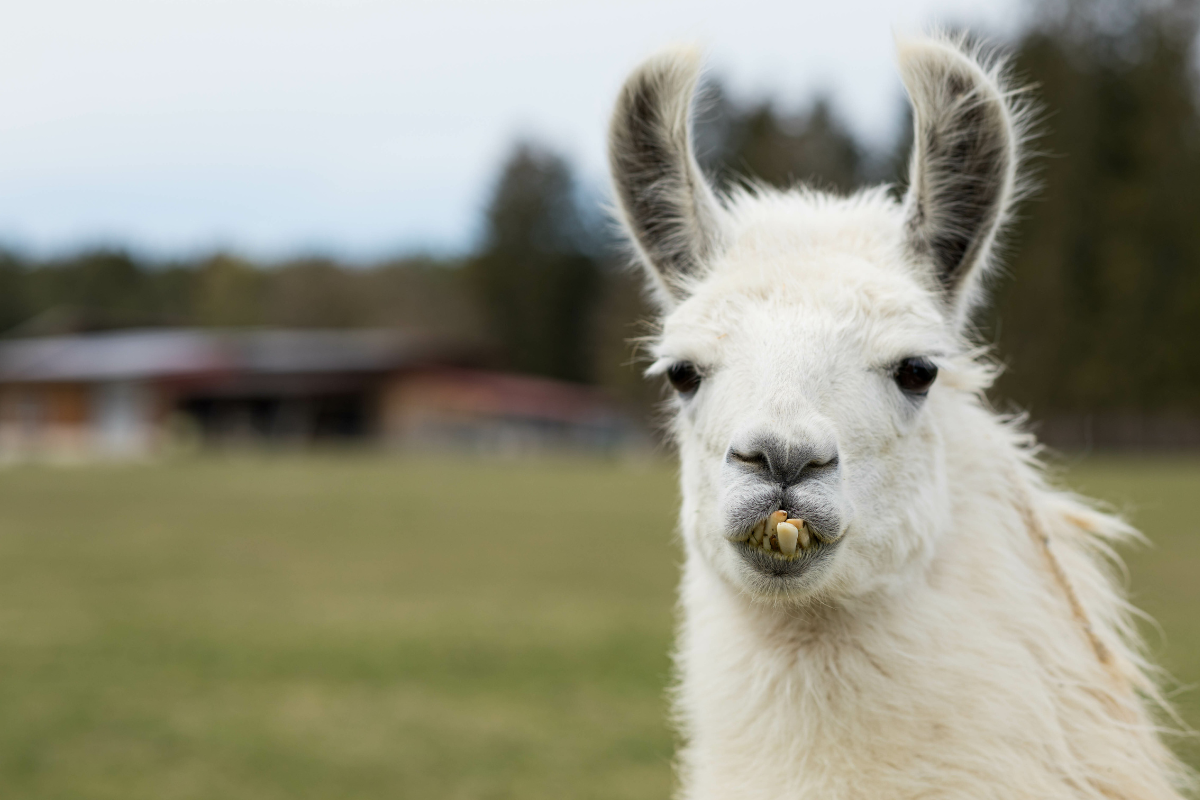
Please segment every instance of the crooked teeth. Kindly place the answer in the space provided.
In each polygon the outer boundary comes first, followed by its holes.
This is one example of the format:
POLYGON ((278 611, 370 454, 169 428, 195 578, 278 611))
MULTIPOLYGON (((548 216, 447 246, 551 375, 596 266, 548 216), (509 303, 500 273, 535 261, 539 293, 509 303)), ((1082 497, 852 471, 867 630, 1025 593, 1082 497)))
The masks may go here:
POLYGON ((783 555, 788 556, 795 555, 799 538, 799 529, 789 521, 785 521, 778 524, 777 529, 778 542, 780 551, 783 555))
POLYGON ((779 558, 790 560, 797 557, 802 551, 806 551, 818 543, 816 536, 803 520, 795 518, 787 518, 786 512, 780 510, 773 513, 750 529, 744 540, 749 542, 753 547, 761 547, 764 551, 775 554, 779 558))
POLYGON ((781 510, 777 510, 770 515, 766 521, 765 534, 765 538, 769 539, 774 537, 776 533, 778 524, 785 521, 787 516, 785 512, 781 510))
POLYGON ((795 526, 798 531, 798 544, 801 549, 808 549, 812 543, 812 537, 807 526, 803 520, 795 519, 790 519, 786 521, 795 526))

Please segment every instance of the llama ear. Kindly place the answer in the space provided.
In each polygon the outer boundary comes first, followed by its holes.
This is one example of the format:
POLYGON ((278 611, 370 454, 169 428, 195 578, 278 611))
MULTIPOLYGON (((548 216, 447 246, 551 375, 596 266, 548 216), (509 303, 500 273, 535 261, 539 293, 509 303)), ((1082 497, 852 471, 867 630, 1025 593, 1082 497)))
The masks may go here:
POLYGON ((691 107, 700 70, 700 53, 691 49, 675 49, 659 54, 643 64, 627 80, 618 99, 609 130, 609 162, 621 216, 664 305, 668 307, 689 295, 689 286, 700 277, 707 260, 718 247, 720 205, 696 162, 691 141, 691 107))
POLYGON ((910 186, 905 199, 907 239, 914 256, 931 266, 936 283, 955 321, 961 325, 980 298, 980 277, 986 269, 997 234, 1014 200, 1020 141, 1019 116, 999 77, 997 67, 987 68, 960 44, 942 37, 899 43, 898 54, 901 74, 913 107, 914 143, 909 170, 910 186))

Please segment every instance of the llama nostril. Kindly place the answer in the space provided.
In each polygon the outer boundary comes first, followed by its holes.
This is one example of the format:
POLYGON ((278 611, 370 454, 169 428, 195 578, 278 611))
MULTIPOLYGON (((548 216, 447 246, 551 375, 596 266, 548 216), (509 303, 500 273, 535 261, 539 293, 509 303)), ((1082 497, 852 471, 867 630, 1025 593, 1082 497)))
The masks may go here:
POLYGON ((727 460, 737 462, 759 469, 769 469, 770 465, 766 454, 760 451, 742 452, 730 447, 727 456, 727 460))
POLYGON ((839 465, 839 460, 838 455, 834 454, 834 455, 821 461, 813 461, 807 466, 811 469, 819 470, 836 469, 839 465))

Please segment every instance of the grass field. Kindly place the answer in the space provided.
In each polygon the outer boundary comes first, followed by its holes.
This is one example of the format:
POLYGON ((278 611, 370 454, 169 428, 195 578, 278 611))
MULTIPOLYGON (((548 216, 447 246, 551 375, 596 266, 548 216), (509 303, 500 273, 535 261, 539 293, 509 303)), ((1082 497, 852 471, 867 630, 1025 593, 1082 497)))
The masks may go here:
MULTIPOLYGON (((677 555, 671 537, 676 501, 671 468, 574 461, 515 463, 418 462, 333 456, 278 459, 199 460, 151 466, 10 469, 0 473, 0 796, 27 798, 523 798, 664 798, 670 793, 672 740, 663 720, 677 555)), ((1130 556, 1136 597, 1162 622, 1167 638, 1155 646, 1181 681, 1200 680, 1200 538, 1194 534, 1200 513, 1200 461, 1094 460, 1072 468, 1070 482, 1133 510, 1158 547, 1130 556)), ((1200 699, 1195 691, 1179 698, 1191 721, 1200 725, 1200 699)))

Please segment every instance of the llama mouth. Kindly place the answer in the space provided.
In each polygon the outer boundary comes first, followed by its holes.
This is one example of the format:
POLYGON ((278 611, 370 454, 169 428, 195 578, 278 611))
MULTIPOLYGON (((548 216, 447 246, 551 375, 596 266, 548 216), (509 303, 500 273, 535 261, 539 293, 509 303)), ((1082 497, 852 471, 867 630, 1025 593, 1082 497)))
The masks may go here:
POLYGON ((781 561, 793 561, 821 546, 821 541, 813 530, 803 519, 789 518, 784 510, 777 510, 744 532, 736 540, 745 544, 749 550, 769 554, 781 561))

